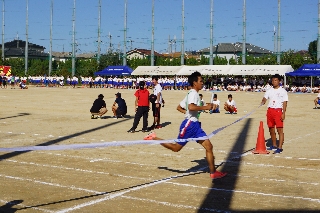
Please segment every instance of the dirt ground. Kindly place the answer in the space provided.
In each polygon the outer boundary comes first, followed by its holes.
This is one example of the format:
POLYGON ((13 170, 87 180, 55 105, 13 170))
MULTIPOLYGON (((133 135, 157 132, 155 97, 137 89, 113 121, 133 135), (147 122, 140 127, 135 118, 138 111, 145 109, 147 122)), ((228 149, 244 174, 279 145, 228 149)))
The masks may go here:
MULTIPOLYGON (((228 172, 227 176, 223 179, 212 181, 209 176, 204 149, 194 141, 189 143, 177 154, 158 145, 139 145, 56 151, 0 152, 0 212, 160 212, 320 212, 320 184, 319 127, 320 109, 313 109, 314 94, 289 94, 289 100, 285 123, 285 135, 284 152, 278 155, 270 154, 255 155, 250 152, 256 145, 260 121, 264 121, 264 133, 267 144, 271 142, 265 120, 266 106, 258 107, 264 93, 232 92, 239 111, 237 115, 202 113, 200 119, 204 130, 208 133, 231 123, 253 111, 251 115, 228 127, 211 138, 213 144, 218 170, 228 172)), ((134 114, 134 90, 71 88, 48 88, 32 87, 27 90, 13 89, 1 89, 0 134, 0 147, 67 145, 72 144, 87 144, 101 142, 141 140, 146 134, 141 132, 126 133, 132 126, 134 114), (104 94, 108 110, 105 119, 90 119, 89 108, 100 93, 104 94), (121 92, 128 105, 128 117, 121 119, 112 119, 111 108, 117 92, 121 92)), ((175 139, 183 116, 175 108, 188 91, 164 91, 165 105, 161 112, 161 122, 164 127, 156 131, 158 137, 166 139, 175 139)), ((218 97, 222 103, 227 99, 228 92, 218 92, 218 97)), ((202 92, 206 101, 210 100, 211 92, 202 92)), ((141 120, 137 130, 143 128, 141 120)), ((153 121, 150 113, 149 124, 153 121)))

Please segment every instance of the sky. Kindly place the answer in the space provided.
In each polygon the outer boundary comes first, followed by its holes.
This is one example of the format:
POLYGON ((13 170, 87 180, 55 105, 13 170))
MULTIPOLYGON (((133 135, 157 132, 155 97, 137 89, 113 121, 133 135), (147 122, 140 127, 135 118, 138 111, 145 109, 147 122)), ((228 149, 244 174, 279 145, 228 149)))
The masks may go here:
MULTIPOLYGON (((291 50, 307 50, 310 42, 317 39, 318 31, 318 0, 281 0, 281 51, 291 50)), ((246 0, 246 42, 273 51, 274 47, 274 29, 278 29, 278 0, 246 0)), ((172 41, 176 37, 176 43, 172 45, 172 51, 181 52, 182 24, 182 0, 154 0, 155 45, 155 51, 162 53, 168 52, 169 44, 169 36, 172 41)), ((184 0, 185 9, 185 51, 196 51, 210 46, 210 18, 211 0, 184 0)), ((243 28, 243 0, 214 0, 214 44, 242 42, 243 28)), ((152 9, 152 0, 127 0, 127 50, 138 48, 151 49, 152 9)), ((77 49, 77 54, 97 52, 99 0, 76 0, 76 12, 75 25, 77 49)), ((106 53, 111 45, 114 51, 123 51, 124 29, 125 0, 101 0, 101 53, 106 53)), ((44 46, 47 53, 50 49, 50 10, 51 0, 28 0, 28 34, 29 42, 44 46)), ((66 52, 72 52, 72 28, 73 0, 53 0, 53 51, 66 52)), ((26 41, 26 10, 27 0, 4 0, 5 4, 5 28, 4 32, 5 42, 12 41, 18 37, 22 40, 26 41)), ((0 5, 2 12, 3 8, 1 0, 0 5)), ((2 14, 0 18, 2 26, 2 14)))

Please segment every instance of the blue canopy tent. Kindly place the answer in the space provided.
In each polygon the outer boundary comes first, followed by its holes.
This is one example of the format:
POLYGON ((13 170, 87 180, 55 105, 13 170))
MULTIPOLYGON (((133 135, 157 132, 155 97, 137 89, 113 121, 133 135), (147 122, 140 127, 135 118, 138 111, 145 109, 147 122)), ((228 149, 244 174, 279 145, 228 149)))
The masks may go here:
POLYGON ((107 76, 111 76, 111 75, 115 76, 130 75, 133 71, 130 67, 126 66, 109 66, 107 67, 101 71, 95 72, 94 75, 107 76))
POLYGON ((311 87, 312 85, 312 79, 313 77, 320 76, 320 64, 305 64, 296 70, 292 72, 286 73, 287 76, 291 76, 306 77, 311 77, 311 87))
POLYGON ((320 64, 305 64, 296 70, 292 72, 286 73, 287 76, 302 76, 309 77, 320 76, 320 64))

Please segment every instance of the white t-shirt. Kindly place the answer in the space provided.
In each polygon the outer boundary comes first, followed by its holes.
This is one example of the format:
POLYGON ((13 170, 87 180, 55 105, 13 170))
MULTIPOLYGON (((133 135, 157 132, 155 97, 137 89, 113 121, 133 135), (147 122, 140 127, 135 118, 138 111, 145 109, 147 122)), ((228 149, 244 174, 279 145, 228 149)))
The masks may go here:
POLYGON ((288 101, 288 97, 287 92, 286 90, 280 87, 277 89, 271 88, 265 92, 264 98, 269 99, 270 99, 268 104, 268 108, 283 108, 283 103, 284 101, 288 101))
MULTIPOLYGON (((160 96, 159 103, 162 104, 162 88, 160 84, 159 83, 154 87, 153 94, 157 96, 158 94, 159 92, 160 94, 160 96)), ((155 103, 158 103, 157 99, 155 103)))
POLYGON ((212 103, 216 105, 220 106, 220 101, 217 99, 215 102, 213 99, 212 103))
POLYGON ((180 106, 186 110, 185 118, 190 120, 193 121, 198 121, 198 111, 190 111, 189 112, 187 104, 188 105, 192 103, 198 106, 200 106, 200 99, 199 95, 197 91, 193 89, 191 89, 185 98, 180 102, 180 106))
POLYGON ((234 106, 236 109, 236 102, 233 100, 229 101, 229 99, 225 102, 230 106, 234 106))
POLYGON ((320 93, 318 93, 317 98, 320 98, 320 93))

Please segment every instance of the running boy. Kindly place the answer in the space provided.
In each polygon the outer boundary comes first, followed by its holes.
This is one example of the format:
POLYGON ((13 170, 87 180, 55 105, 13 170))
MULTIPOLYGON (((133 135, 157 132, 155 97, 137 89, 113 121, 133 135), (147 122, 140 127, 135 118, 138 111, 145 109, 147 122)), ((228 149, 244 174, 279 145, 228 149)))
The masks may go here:
MULTIPOLYGON (((178 136, 178 139, 198 138, 201 137, 206 139, 197 140, 197 142, 205 148, 206 152, 206 158, 209 166, 210 174, 211 179, 223 178, 227 173, 216 171, 214 161, 213 148, 211 143, 205 132, 202 129, 197 117, 199 111, 204 110, 211 110, 213 105, 209 103, 205 106, 200 106, 200 99, 198 91, 202 89, 203 85, 203 80, 199 72, 194 72, 188 77, 188 81, 191 86, 191 90, 189 91, 187 96, 180 103, 177 108, 178 111, 185 114, 185 120, 181 124, 178 136)), ((161 145, 175 152, 179 152, 188 142, 178 142, 176 143, 162 143, 161 145)), ((159 138, 157 138, 155 132, 152 132, 143 139, 148 140, 162 140, 159 138)))
POLYGON ((272 142, 272 146, 269 147, 268 150, 275 150, 273 154, 278 154, 282 152, 283 150, 282 145, 283 147, 284 135, 283 129, 284 125, 285 115, 287 107, 288 98, 287 91, 281 87, 280 86, 281 76, 278 74, 276 74, 272 76, 272 83, 273 87, 266 91, 261 103, 262 106, 266 103, 267 99, 270 99, 268 104, 267 117, 267 125, 268 125, 271 138, 272 142), (275 127, 276 127, 279 137, 279 146, 277 146, 276 142, 276 138, 275 127))

